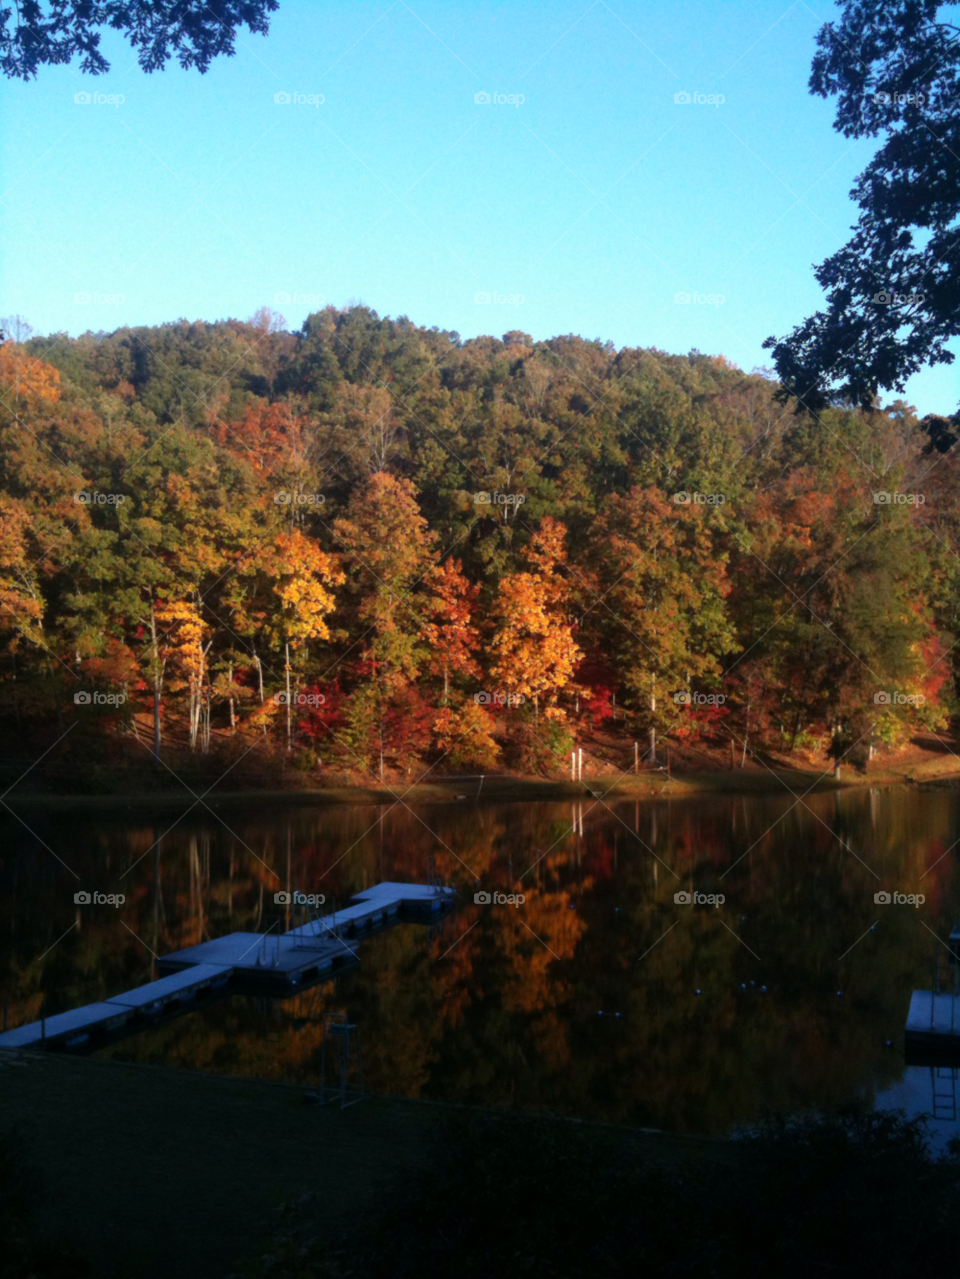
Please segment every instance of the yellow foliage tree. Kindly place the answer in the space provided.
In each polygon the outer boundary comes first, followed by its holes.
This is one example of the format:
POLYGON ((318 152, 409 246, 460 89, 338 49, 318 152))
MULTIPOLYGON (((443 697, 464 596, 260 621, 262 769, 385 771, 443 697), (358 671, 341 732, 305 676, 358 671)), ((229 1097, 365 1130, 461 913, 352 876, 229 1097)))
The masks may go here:
POLYGON ((492 679, 502 684, 505 691, 532 699, 538 714, 541 702, 545 704, 544 713, 547 718, 564 719, 564 712, 556 702, 560 691, 569 684, 582 652, 575 641, 569 585, 561 570, 565 563, 564 524, 547 516, 525 555, 535 572, 523 571, 508 575, 502 579, 494 609, 497 626, 491 645, 495 660, 491 670, 492 679))

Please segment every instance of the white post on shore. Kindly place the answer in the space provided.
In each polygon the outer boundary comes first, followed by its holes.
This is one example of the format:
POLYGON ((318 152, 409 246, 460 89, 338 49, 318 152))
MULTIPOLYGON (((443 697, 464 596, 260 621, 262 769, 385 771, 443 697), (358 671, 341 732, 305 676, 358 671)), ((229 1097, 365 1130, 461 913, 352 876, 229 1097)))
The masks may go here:
POLYGON ((578 748, 578 780, 582 782, 582 775, 583 753, 582 748, 578 748))
POLYGON ((576 781, 576 751, 571 751, 571 780, 576 781))

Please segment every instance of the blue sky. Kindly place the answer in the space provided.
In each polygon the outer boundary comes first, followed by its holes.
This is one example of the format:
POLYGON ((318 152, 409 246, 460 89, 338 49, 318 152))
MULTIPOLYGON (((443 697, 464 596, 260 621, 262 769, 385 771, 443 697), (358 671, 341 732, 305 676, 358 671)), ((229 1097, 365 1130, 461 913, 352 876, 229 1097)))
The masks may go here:
MULTIPOLYGON (((669 351, 722 353, 746 370, 768 362, 762 340, 788 331, 822 300, 810 268, 845 242, 856 214, 848 190, 873 151, 871 142, 848 143, 831 128, 832 106, 806 92, 816 30, 836 12, 825 4, 610 1, 349 3, 283 0, 266 38, 242 33, 235 58, 218 60, 206 76, 176 68, 145 76, 122 40, 104 38, 111 73, 85 78, 74 68, 45 68, 34 83, 1 85, 0 314, 22 313, 38 332, 99 330, 178 319, 248 318, 260 305, 275 306, 295 328, 319 305, 364 302, 379 312, 472 335, 522 329, 539 340, 562 332, 669 351), (108 99, 75 102, 78 92, 108 99), (677 103, 677 93, 708 100, 677 103)), ((911 379, 906 396, 923 412, 953 410, 960 397, 955 369, 938 368, 911 379)))

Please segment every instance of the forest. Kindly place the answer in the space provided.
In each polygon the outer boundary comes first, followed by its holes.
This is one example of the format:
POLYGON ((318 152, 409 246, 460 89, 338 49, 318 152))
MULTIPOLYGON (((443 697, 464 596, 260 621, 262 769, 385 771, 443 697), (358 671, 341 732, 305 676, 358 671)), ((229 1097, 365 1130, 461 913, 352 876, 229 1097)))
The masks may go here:
POLYGON ((536 342, 523 332, 470 339, 356 306, 313 313, 297 333, 266 306, 249 319, 39 337, 21 330, 0 345, 0 747, 6 772, 58 744, 58 766, 97 790, 125 771, 170 772, 200 760, 241 777, 281 769, 306 783, 394 781, 457 772, 569 776, 571 752, 588 732, 612 735, 624 770, 656 766, 666 748, 727 747, 738 758, 805 751, 858 768, 919 732, 947 731, 955 703, 960 511, 951 425, 896 400, 887 408, 798 404, 767 369, 745 373, 724 357, 623 348, 570 335, 536 342))

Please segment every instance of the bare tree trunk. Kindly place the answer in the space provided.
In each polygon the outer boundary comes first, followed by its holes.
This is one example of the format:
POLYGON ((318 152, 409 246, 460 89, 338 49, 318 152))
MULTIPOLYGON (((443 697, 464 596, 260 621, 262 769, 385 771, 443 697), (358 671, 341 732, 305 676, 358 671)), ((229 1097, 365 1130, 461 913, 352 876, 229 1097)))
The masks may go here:
MULTIPOLYGON (((652 722, 648 731, 648 740, 649 744, 648 759, 650 764, 656 766, 656 727, 652 722)), ((655 714, 656 710, 656 683, 654 683, 650 698, 650 706, 651 714, 655 714)))
POLYGON ((151 647, 153 670, 153 716, 154 730, 153 753, 156 760, 160 762, 161 728, 160 713, 161 691, 161 677, 154 601, 151 598, 150 612, 151 647))
POLYGON ((292 749, 292 715, 290 670, 289 641, 285 645, 285 667, 286 689, 286 710, 287 732, 287 752, 290 753, 292 749))

